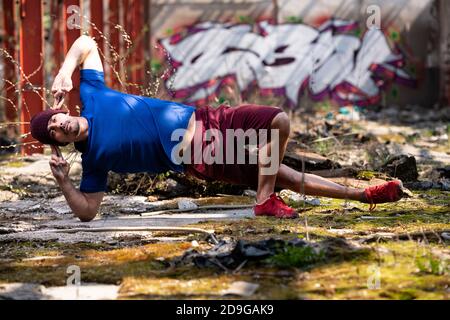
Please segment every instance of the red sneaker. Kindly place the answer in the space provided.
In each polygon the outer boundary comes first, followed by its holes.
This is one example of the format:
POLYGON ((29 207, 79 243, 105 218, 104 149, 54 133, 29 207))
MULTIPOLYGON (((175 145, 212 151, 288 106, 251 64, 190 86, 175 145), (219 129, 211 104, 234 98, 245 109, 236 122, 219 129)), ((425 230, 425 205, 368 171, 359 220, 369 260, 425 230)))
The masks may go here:
POLYGON ((380 185, 369 187, 365 189, 365 194, 367 201, 370 205, 369 209, 370 211, 375 210, 376 204, 380 203, 393 202, 399 201, 403 196, 403 192, 402 190, 403 186, 401 181, 397 180, 391 181, 380 185))
POLYGON ((282 198, 273 193, 268 199, 261 204, 254 206, 254 212, 255 216, 273 216, 279 218, 285 218, 292 219, 298 217, 298 213, 293 209, 286 205, 282 198))

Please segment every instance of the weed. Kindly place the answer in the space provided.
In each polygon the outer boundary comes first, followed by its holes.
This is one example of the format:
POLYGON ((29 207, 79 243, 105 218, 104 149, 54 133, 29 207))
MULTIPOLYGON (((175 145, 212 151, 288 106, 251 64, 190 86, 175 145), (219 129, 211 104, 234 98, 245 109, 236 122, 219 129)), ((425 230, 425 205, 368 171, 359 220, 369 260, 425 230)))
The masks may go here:
POLYGON ((331 152, 331 151, 336 144, 336 142, 332 140, 327 140, 323 141, 319 141, 314 143, 313 146, 314 151, 322 155, 326 155, 331 152))
POLYGON ((302 24, 303 22, 302 18, 295 16, 290 16, 286 17, 286 23, 297 24, 302 24))
POLYGON ((435 258, 430 254, 428 254, 428 255, 416 258, 416 265, 419 269, 421 273, 428 274, 439 275, 443 275, 448 272, 448 267, 446 261, 443 261, 439 259, 435 258))
POLYGON ((308 266, 324 260, 324 253, 321 251, 318 252, 313 248, 309 246, 304 247, 289 247, 284 251, 273 256, 267 259, 267 262, 281 268, 285 268, 294 267, 300 268, 308 266))

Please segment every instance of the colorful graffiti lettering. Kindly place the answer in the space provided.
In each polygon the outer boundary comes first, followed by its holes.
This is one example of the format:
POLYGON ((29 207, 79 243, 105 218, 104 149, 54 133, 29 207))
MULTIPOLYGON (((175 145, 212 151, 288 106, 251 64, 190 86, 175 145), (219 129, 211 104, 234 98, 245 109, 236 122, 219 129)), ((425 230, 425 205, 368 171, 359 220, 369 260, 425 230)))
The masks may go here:
POLYGON ((297 106, 302 93, 307 89, 313 100, 332 99, 342 104, 372 105, 380 100, 381 92, 389 83, 396 82, 404 85, 415 86, 415 79, 403 70, 405 63, 405 57, 398 48, 391 49, 384 35, 380 30, 370 29, 360 39, 348 33, 359 26, 355 22, 331 19, 317 29, 301 24, 292 24, 272 25, 265 21, 258 23, 258 33, 253 32, 250 25, 219 24, 210 22, 198 24, 182 33, 159 40, 159 43, 166 52, 168 61, 172 63, 173 72, 166 77, 166 86, 174 97, 196 105, 206 102, 212 97, 232 78, 243 93, 256 85, 263 94, 272 93, 278 95, 285 95, 291 106, 297 106))

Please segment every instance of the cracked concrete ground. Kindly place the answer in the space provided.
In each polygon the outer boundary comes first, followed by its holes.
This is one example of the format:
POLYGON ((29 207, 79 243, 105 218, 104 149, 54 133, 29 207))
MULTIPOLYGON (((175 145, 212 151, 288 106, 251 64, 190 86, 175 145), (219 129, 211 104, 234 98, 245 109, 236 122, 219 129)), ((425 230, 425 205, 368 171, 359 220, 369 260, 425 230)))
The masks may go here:
MULTIPOLYGON (((350 201, 319 198, 320 205, 300 204, 295 197, 285 199, 301 211, 300 218, 292 221, 253 217, 250 206, 255 202, 253 196, 222 196, 188 199, 200 206, 235 204, 237 209, 206 209, 184 212, 178 210, 178 198, 157 201, 152 197, 108 194, 96 219, 89 223, 83 223, 73 217, 50 172, 47 154, 9 160, 0 162, 0 299, 62 299, 73 298, 136 299, 147 298, 168 299, 227 298, 222 294, 239 281, 257 284, 258 289, 249 297, 258 299, 450 299, 449 259, 450 215, 450 192, 438 189, 412 192, 410 197, 394 204, 379 205, 375 212, 369 212, 366 205, 350 201), (206 251, 214 246, 203 234, 158 231, 152 232, 105 232, 99 233, 81 232, 73 234, 46 231, 77 228, 142 227, 165 226, 198 228, 214 231, 218 239, 239 239, 255 241, 271 238, 289 240, 300 238, 311 242, 328 240, 331 246, 342 239, 361 248, 359 252, 349 252, 337 247, 337 258, 305 266, 298 266, 299 252, 288 251, 274 260, 258 264, 248 263, 238 270, 224 271, 174 263, 189 250, 206 251), (81 271, 81 287, 66 287, 69 266, 78 266, 81 271), (379 274, 380 287, 373 287, 369 280, 379 274)), ((420 179, 435 179, 436 168, 450 165, 448 144, 439 140, 444 135, 434 136, 414 127, 395 125, 382 126, 377 122, 366 122, 365 131, 375 134, 382 144, 389 138, 388 152, 407 151, 416 155, 420 179), (411 135, 417 137, 409 141, 411 135)), ((364 163, 365 148, 344 143, 335 146, 315 143, 314 150, 344 165, 364 163)), ((360 187, 377 184, 384 181, 377 176, 359 178, 338 176, 331 179, 346 185, 360 187)), ((78 159, 74 159, 70 178, 78 185, 81 169, 78 159)), ((293 135, 307 130, 301 124, 293 122, 293 135)))

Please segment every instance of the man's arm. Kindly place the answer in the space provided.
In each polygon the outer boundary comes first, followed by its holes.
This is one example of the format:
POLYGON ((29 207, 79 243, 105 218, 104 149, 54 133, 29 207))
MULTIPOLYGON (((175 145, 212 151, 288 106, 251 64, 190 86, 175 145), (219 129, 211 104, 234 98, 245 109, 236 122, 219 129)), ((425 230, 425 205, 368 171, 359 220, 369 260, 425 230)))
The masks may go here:
POLYGON ((79 65, 82 65, 82 69, 92 69, 103 72, 103 67, 102 63, 95 40, 88 36, 82 35, 75 41, 66 56, 63 64, 55 78, 52 88, 52 92, 55 98, 55 103, 53 108, 60 108, 64 99, 65 94, 72 90, 72 74, 79 65))
POLYGON ((91 193, 83 193, 76 189, 70 180, 68 174, 70 169, 68 163, 63 158, 58 148, 59 147, 52 146, 52 157, 50 161, 50 166, 53 174, 62 191, 64 196, 75 216, 84 222, 90 222, 97 214, 105 192, 91 193))
POLYGON ((103 72, 103 68, 101 60, 98 52, 97 45, 94 39, 90 37, 85 35, 81 35, 73 44, 67 54, 64 61, 60 71, 66 74, 72 75, 75 69, 81 64, 83 69, 94 69, 103 72))

